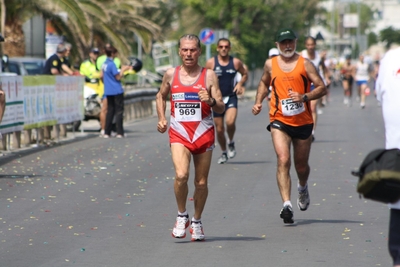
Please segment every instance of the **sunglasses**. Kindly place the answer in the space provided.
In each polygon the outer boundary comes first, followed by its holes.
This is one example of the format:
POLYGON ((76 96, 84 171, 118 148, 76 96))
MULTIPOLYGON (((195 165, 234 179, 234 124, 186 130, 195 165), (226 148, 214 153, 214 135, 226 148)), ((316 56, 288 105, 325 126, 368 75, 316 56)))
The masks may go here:
POLYGON ((219 48, 224 49, 222 48, 228 49, 231 47, 229 46, 220 46, 222 45, 218 46, 219 48))

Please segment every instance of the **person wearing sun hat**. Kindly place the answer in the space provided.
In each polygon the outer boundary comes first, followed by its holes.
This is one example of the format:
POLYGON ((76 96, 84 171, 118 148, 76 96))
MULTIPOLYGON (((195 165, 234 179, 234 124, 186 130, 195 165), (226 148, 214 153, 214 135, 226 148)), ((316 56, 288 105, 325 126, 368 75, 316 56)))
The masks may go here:
POLYGON ((326 94, 326 88, 319 74, 311 62, 296 53, 297 37, 293 30, 287 28, 277 31, 275 40, 279 55, 265 61, 263 74, 258 86, 255 103, 252 109, 254 116, 262 111, 262 103, 269 90, 270 85, 272 88, 271 105, 269 113, 270 123, 267 128, 270 132, 277 157, 277 181, 283 203, 280 215, 285 225, 294 225, 293 210, 290 196, 291 186, 290 168, 291 162, 291 145, 293 145, 295 167, 298 178, 298 194, 297 205, 301 211, 306 211, 310 203, 310 199, 307 185, 310 168, 308 161, 311 148, 311 136, 313 125, 313 120, 309 104, 310 100, 319 98, 326 94), (310 92, 311 82, 315 84, 315 89, 310 92))

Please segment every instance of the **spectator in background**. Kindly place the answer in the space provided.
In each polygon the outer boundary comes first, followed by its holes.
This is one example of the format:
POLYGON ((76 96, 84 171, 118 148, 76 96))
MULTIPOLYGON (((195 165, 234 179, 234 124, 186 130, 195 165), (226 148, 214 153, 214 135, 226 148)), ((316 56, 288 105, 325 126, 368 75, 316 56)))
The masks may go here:
MULTIPOLYGON (((107 99, 106 97, 102 97, 100 120, 101 130, 100 137, 103 137, 105 132, 106 122, 106 118, 108 107, 107 103, 107 99)), ((107 56, 105 52, 107 48, 111 47, 111 44, 107 43, 103 49, 103 54, 98 57, 96 63, 97 69, 100 70, 102 69, 102 65, 103 65, 107 58, 107 56)), ((117 57, 116 56, 113 60, 115 64, 117 69, 121 69, 121 60, 117 57)), ((100 79, 99 88, 99 95, 103 96, 104 92, 104 84, 100 79)), ((113 129, 115 128, 114 126, 113 129)))
POLYGON ((60 43, 62 44, 58 44, 56 49, 56 53, 51 56, 46 60, 45 65, 43 70, 43 74, 52 75, 62 75, 62 66, 65 54, 66 54, 66 49, 67 51, 65 44, 60 43))
MULTIPOLYGON (((102 53, 103 54, 99 56, 96 63, 97 69, 101 70, 102 68, 103 63, 106 61, 107 57, 106 53, 106 49, 111 47, 111 44, 107 43, 104 47, 102 53)), ((121 60, 117 57, 115 57, 114 60, 113 60, 118 70, 119 69, 121 68, 121 60)))
POLYGON ((85 76, 85 85, 91 88, 98 94, 100 98, 103 96, 104 91, 100 92, 99 89, 100 72, 97 68, 96 63, 96 61, 99 55, 99 49, 97 48, 92 48, 89 54, 89 58, 82 62, 80 66, 80 74, 84 76, 85 76))
MULTIPOLYGON (((379 69, 379 73, 376 84, 376 90, 377 98, 381 103, 385 129, 386 149, 391 149, 395 148, 400 149, 400 106, 398 102, 400 98, 400 47, 392 50, 388 51, 381 61, 379 69)), ((389 239, 388 244, 390 254, 393 260, 393 266, 400 267, 400 201, 399 201, 390 205, 389 239)))
POLYGON ((124 103, 123 88, 121 83, 121 79, 125 71, 132 69, 132 66, 123 65, 119 71, 114 61, 118 53, 117 49, 112 46, 108 46, 105 50, 107 58, 102 67, 100 76, 102 77, 104 85, 104 95, 107 99, 107 110, 105 131, 103 138, 109 138, 111 134, 113 120, 115 115, 116 124, 117 130, 117 138, 124 138, 123 119, 124 103))
POLYGON ((66 49, 62 62, 62 71, 63 75, 68 76, 70 76, 74 74, 73 70, 71 68, 71 63, 69 57, 72 47, 73 46, 69 43, 65 43, 65 47, 66 49))

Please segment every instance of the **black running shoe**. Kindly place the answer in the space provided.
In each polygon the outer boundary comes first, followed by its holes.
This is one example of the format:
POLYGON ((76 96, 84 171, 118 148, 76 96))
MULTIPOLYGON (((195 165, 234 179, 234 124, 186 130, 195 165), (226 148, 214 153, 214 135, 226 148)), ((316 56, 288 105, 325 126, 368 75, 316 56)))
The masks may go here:
POLYGON ((291 206, 287 205, 283 207, 280 213, 280 218, 282 218, 284 222, 285 225, 289 225, 294 224, 293 215, 293 210, 291 206))

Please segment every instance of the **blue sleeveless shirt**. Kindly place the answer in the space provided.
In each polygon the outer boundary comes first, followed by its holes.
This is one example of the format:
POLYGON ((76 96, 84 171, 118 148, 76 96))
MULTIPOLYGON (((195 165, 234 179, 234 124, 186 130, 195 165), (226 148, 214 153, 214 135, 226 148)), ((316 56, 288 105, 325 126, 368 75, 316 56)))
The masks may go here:
POLYGON ((229 57, 229 61, 228 65, 224 66, 221 66, 218 61, 218 56, 215 56, 215 63, 214 70, 219 80, 219 86, 223 97, 228 96, 232 96, 236 95, 233 91, 235 84, 235 78, 237 71, 234 66, 233 59, 232 55, 229 57))

